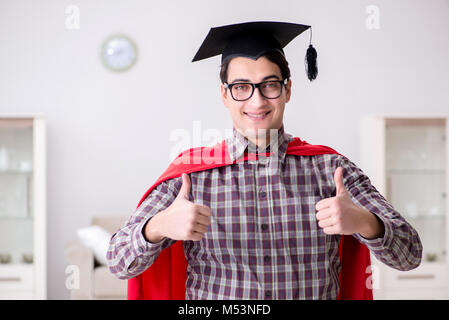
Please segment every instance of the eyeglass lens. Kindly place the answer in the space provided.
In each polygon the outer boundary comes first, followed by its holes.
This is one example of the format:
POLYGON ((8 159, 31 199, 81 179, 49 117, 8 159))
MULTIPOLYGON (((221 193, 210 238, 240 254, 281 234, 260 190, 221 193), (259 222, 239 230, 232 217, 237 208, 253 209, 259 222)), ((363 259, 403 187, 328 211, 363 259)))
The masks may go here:
MULTIPOLYGON (((268 81, 260 83, 259 88, 260 93, 266 98, 273 99, 279 97, 281 93, 282 87, 281 83, 276 81, 268 81)), ((245 100, 249 99, 252 95, 254 90, 254 86, 249 83, 238 83, 233 85, 231 91, 232 95, 235 100, 245 100)))

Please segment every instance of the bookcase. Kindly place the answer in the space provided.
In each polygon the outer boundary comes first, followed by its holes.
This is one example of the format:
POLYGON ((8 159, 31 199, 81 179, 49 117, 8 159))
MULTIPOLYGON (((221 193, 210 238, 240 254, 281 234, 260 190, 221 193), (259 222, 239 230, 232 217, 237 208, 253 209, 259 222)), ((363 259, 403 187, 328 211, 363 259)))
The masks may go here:
POLYGON ((47 281, 46 272, 46 129, 44 117, 36 116, 22 116, 0 115, 0 299, 46 299, 46 285, 47 281))
POLYGON ((449 183, 448 172, 449 149, 448 144, 448 115, 374 115, 365 117, 361 122, 361 168, 370 178, 373 185, 417 231, 423 244, 423 257, 421 265, 416 269, 404 272, 395 270, 381 263, 372 257, 373 263, 376 267, 373 276, 375 285, 373 289, 374 299, 449 299, 448 258, 447 254, 449 222, 447 216, 448 203, 447 188, 449 183))

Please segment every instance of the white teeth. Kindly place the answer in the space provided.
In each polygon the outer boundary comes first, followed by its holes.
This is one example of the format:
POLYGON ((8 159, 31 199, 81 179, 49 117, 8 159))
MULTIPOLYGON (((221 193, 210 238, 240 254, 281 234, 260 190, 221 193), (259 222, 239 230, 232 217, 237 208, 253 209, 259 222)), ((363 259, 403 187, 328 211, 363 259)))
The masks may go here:
POLYGON ((249 115, 251 117, 257 118, 261 118, 265 117, 268 113, 267 111, 267 113, 257 114, 247 113, 247 115, 249 115))

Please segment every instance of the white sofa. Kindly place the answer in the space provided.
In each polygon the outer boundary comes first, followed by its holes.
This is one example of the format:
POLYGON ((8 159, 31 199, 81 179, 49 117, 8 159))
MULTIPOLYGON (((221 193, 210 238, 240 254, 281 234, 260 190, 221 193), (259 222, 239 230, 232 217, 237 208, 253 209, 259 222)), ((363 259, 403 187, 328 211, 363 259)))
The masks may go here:
MULTIPOLYGON (((71 299, 79 300, 96 299, 126 299, 127 287, 127 281, 118 279, 111 274, 107 266, 99 264, 94 255, 93 251, 85 246, 78 240, 74 240, 66 245, 65 252, 65 256, 69 265, 76 266, 79 268, 79 288, 71 289, 71 299)), ((115 233, 125 222, 128 217, 116 216, 97 216, 92 218, 92 225, 99 226, 103 228, 111 234, 115 233)))

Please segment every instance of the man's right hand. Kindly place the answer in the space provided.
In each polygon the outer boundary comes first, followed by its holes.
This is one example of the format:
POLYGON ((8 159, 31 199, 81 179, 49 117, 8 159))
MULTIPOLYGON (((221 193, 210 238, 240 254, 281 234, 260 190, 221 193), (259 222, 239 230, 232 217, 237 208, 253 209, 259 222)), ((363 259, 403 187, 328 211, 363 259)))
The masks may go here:
POLYGON ((148 241, 154 243, 159 242, 165 237, 175 240, 187 240, 200 241, 203 237, 211 223, 211 208, 200 204, 196 204, 189 200, 189 195, 191 187, 191 182, 189 176, 183 172, 182 177, 182 185, 180 191, 172 204, 166 209, 155 215, 145 226, 144 235, 148 241))

